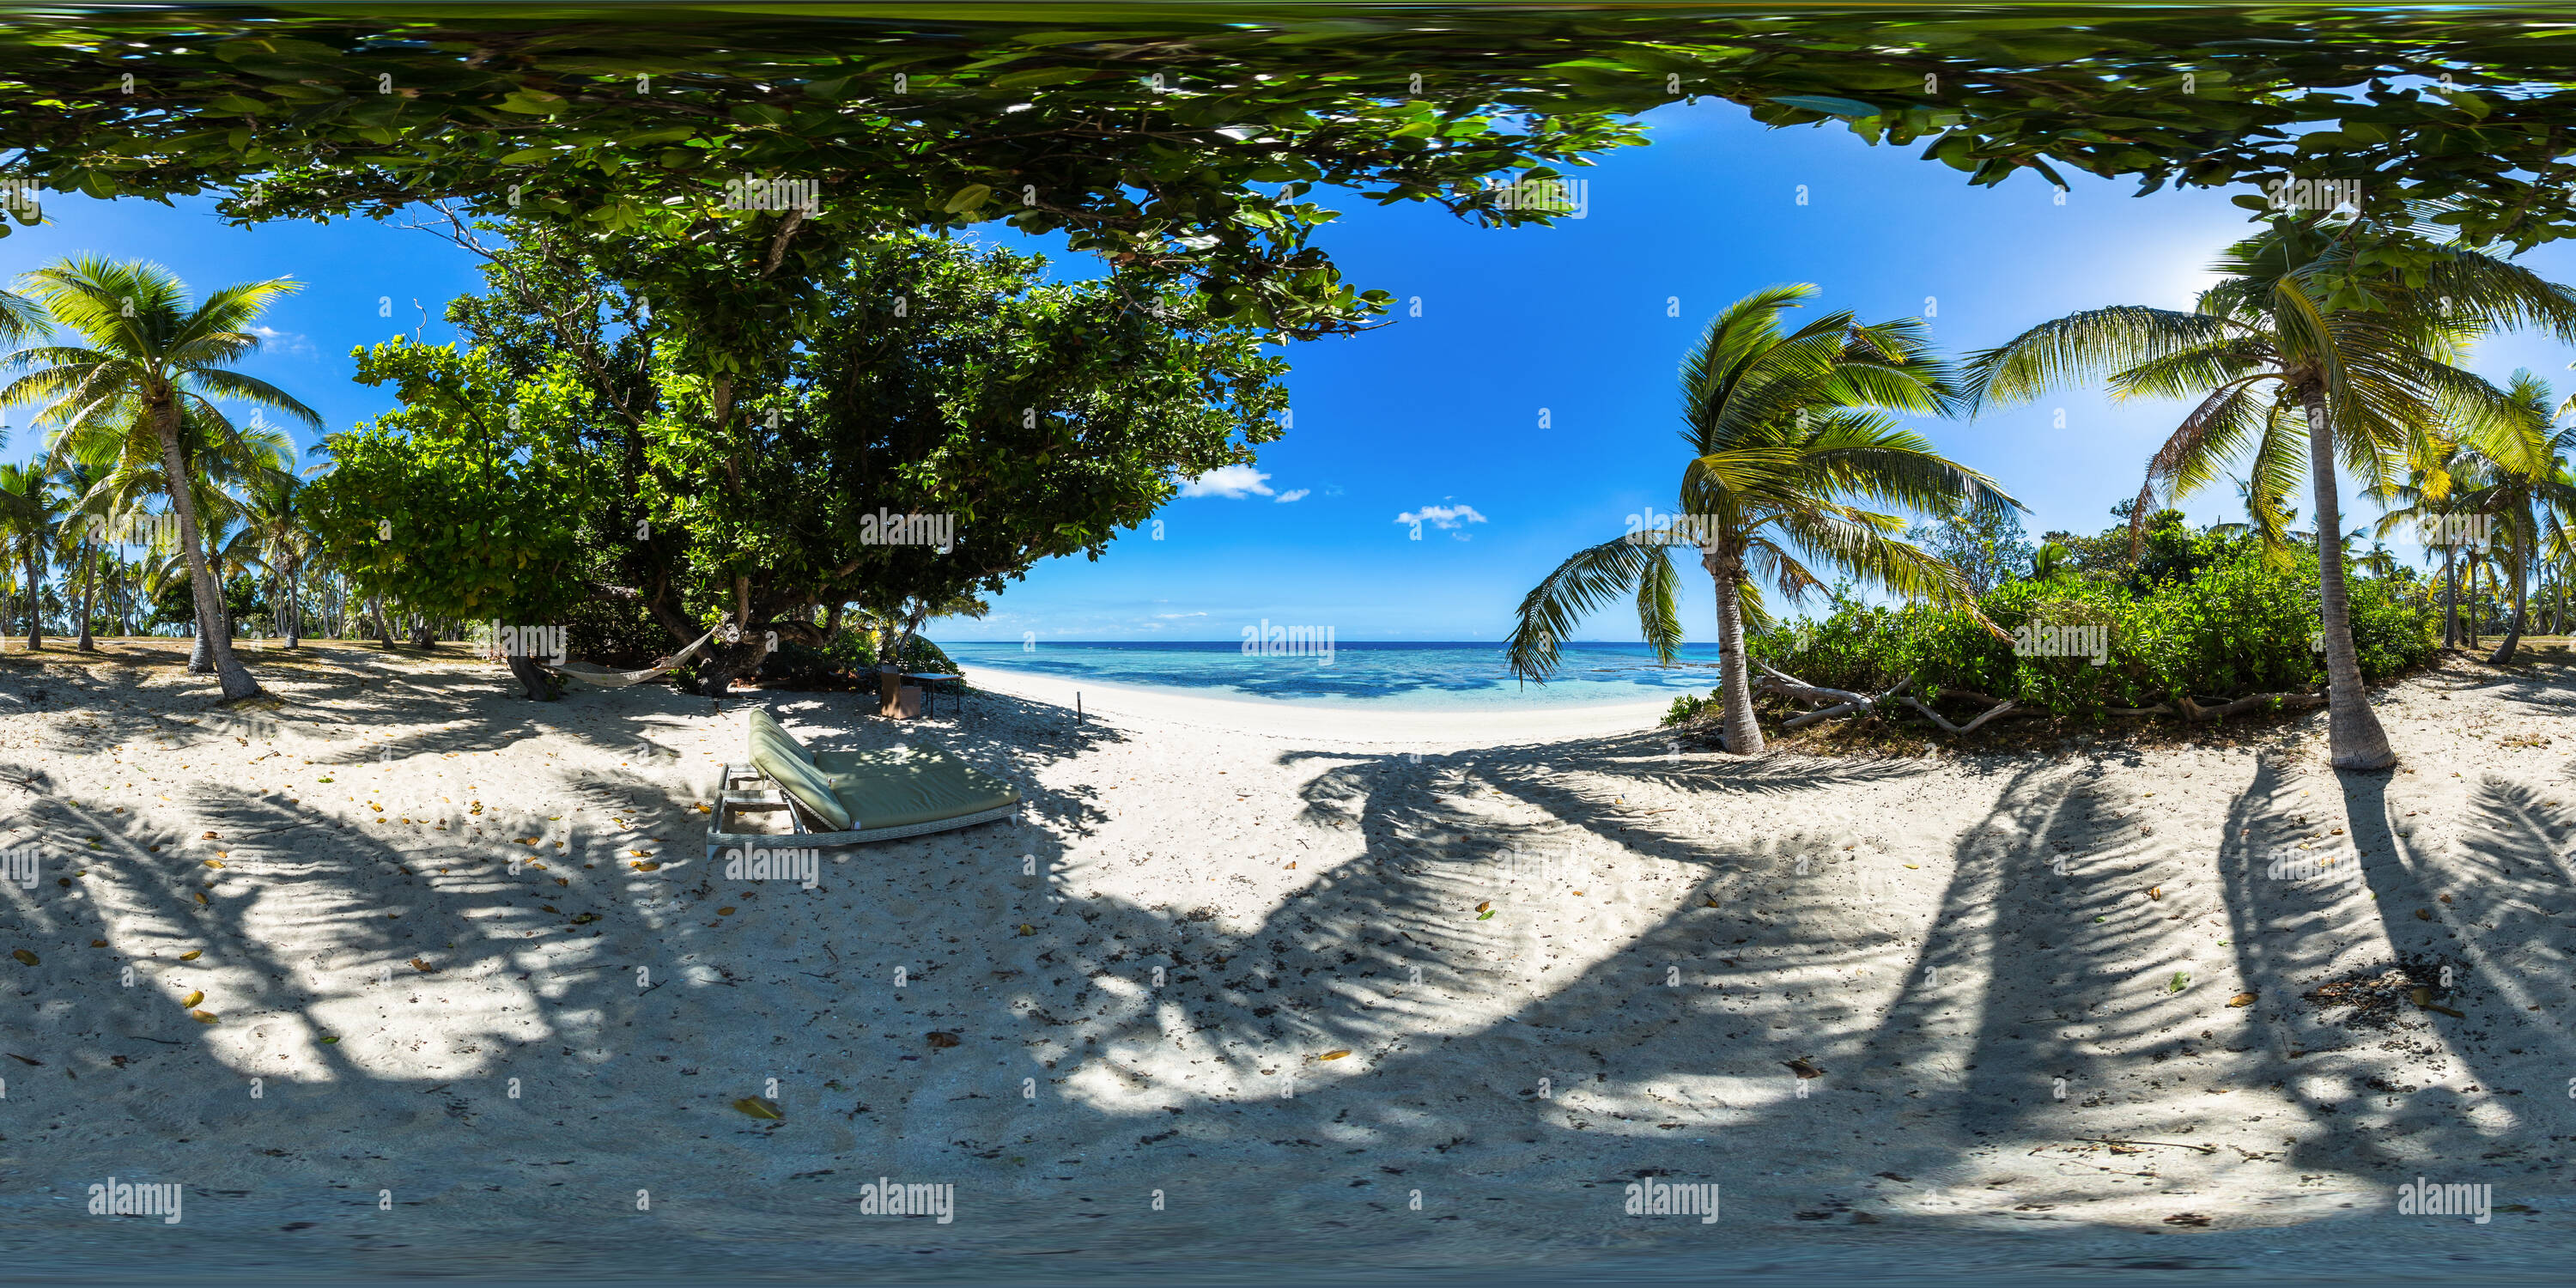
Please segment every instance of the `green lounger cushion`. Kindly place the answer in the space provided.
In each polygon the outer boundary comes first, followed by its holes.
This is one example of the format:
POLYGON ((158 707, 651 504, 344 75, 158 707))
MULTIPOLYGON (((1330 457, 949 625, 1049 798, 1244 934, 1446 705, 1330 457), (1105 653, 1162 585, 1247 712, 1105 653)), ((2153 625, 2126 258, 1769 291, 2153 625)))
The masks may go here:
POLYGON ((753 707, 747 714, 746 723, 750 749, 756 760, 764 745, 781 754, 791 755, 810 765, 816 756, 766 711, 753 707))
POLYGON ((747 715, 750 754, 753 766, 776 782, 832 830, 848 830, 851 826, 850 815, 825 773, 809 762, 811 754, 768 713, 754 707, 747 715))
POLYGON ((815 768, 824 775, 856 828, 868 830, 915 825, 1013 806, 1021 799, 1017 787, 936 748, 904 747, 857 752, 825 752, 817 755, 815 768))

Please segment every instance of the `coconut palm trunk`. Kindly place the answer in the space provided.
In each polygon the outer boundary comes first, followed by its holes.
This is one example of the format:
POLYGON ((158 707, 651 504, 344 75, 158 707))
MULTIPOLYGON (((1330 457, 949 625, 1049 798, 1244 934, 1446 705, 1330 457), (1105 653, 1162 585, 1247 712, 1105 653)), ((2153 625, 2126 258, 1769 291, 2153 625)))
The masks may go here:
POLYGON ((286 579, 286 591, 284 602, 286 612, 285 631, 285 647, 291 650, 300 646, 300 628, 301 606, 298 584, 301 576, 291 572, 286 579))
POLYGON ((2531 516, 2527 502, 2516 506, 2521 511, 2511 529, 2512 611, 2503 639, 2493 654, 2487 659, 2490 665, 2504 665, 2512 662, 2525 628, 2527 571, 2530 555, 2528 540, 2531 516))
POLYGON ((77 631, 76 651, 87 653, 99 652, 92 634, 91 619, 95 596, 97 575, 97 553, 86 550, 83 562, 82 588, 77 631))
POLYGON ((2443 608, 2444 612, 2444 649, 2456 647, 2461 637, 2460 623, 2457 605, 2458 574, 2457 570, 2456 545, 2446 542, 2444 548, 2443 608))
POLYGON ((31 534, 27 540, 26 561, 29 617, 27 627, 27 648, 30 653, 41 650, 43 641, 41 590, 41 548, 37 536, 31 534))
MULTIPOLYGON (((260 695, 263 690, 235 656, 224 631, 209 628, 224 621, 223 599, 204 554, 193 489, 182 482, 168 488, 172 509, 177 517, 179 542, 189 570, 199 629, 200 647, 207 653, 225 701, 238 701, 260 695)), ((158 391, 151 411, 160 441, 166 478, 184 481, 192 478, 179 438, 180 408, 173 391, 158 391)))
POLYGON ((1745 577, 1741 558, 1715 541, 1703 548, 1703 565, 1712 577, 1719 633, 1721 706, 1724 747, 1730 754, 1761 755, 1767 748, 1753 708, 1741 596, 1745 577))
POLYGON ((2306 413, 2314 511, 2320 570, 2320 605, 2329 684, 2330 745, 2332 766, 2342 769, 2372 770, 2391 767, 2397 758, 2369 705, 2350 629, 2348 597, 2341 548, 2334 535, 2342 532, 2332 426, 2322 388, 2310 381, 2301 390, 2306 413))

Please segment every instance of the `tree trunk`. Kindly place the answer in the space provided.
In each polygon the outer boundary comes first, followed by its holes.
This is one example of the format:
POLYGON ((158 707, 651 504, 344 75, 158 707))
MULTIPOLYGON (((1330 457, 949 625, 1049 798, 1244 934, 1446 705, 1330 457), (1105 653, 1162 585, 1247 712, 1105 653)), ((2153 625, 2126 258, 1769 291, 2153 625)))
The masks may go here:
POLYGON ((1764 754, 1766 747, 1754 713, 1746 655, 1740 594, 1743 576, 1740 558, 1720 543, 1704 547, 1703 566, 1713 577, 1719 633, 1722 709, 1725 750, 1750 757, 1764 754))
POLYGON ((704 654, 707 660, 701 667, 694 690, 700 695, 718 699, 727 695, 735 678, 755 672, 768 654, 765 632, 757 634, 746 632, 743 639, 733 644, 723 644, 720 637, 709 641, 704 654))
MULTIPOLYGON (((206 561, 191 484, 192 473, 182 451, 178 436, 180 410, 173 391, 161 390, 152 409, 161 444, 168 494, 179 525, 179 540, 189 571, 199 623, 221 622, 222 596, 206 561)), ((220 691, 228 703, 261 695, 261 688, 232 651, 229 640, 219 638, 219 631, 200 629, 200 639, 207 642, 211 664, 219 680, 220 691)))
POLYGON ((824 645, 827 649, 840 638, 845 604, 836 601, 828 608, 824 628, 824 645))
POLYGON ((2468 563, 2469 593, 2469 609, 2465 623, 2468 646, 2473 650, 2479 646, 2482 634, 2479 618, 2483 592, 2482 561, 2473 560, 2468 563))
POLYGON ((34 534, 28 537, 27 564, 29 595, 28 652, 41 651, 43 639, 41 619, 41 571, 39 542, 34 534))
POLYGON ((2458 646, 2461 635, 2457 603, 2458 574, 2455 543, 2446 541, 2444 545, 2444 572, 2443 600, 2444 608, 2444 633, 2443 648, 2448 649, 2458 646))
POLYGON ((190 661, 187 669, 189 674, 210 674, 214 672, 213 655, 208 631, 204 629, 204 619, 200 618, 189 623, 193 643, 190 661))
POLYGON ((413 644, 424 650, 432 650, 435 645, 433 620, 424 613, 415 620, 413 634, 413 644))
POLYGON ((291 572, 286 580, 287 584, 286 605, 287 619, 284 625, 285 647, 292 650, 300 646, 300 596, 298 592, 299 577, 291 572))
POLYGON ((2507 625, 2505 636, 2498 648, 2487 660, 2492 665, 2504 665, 2512 662, 2525 627, 2525 614, 2527 605, 2525 585, 2528 579, 2529 552, 2526 541, 2530 515, 2528 506, 2524 505, 2511 534, 2511 564, 2514 575, 2512 586, 2512 614, 2507 625))
POLYGON ((561 696, 561 688, 554 676, 525 654, 507 653, 506 661, 511 674, 521 683, 524 697, 532 700, 555 701, 561 696))
POLYGON ((82 593, 76 650, 85 653, 98 652, 91 630, 91 615, 95 600, 96 578, 96 553, 84 551, 82 593))
POLYGON ((2303 391, 2309 435, 2315 527, 2320 561, 2320 604, 2329 683, 2331 765, 2339 769, 2375 770, 2393 767, 2397 758, 2370 706, 2351 635, 2343 553, 2336 535, 2341 532, 2336 458, 2332 449, 2333 431, 2321 389, 2311 386, 2303 391))
POLYGON ((382 647, 390 650, 394 645, 390 626, 387 621, 381 595, 369 598, 367 605, 371 623, 375 630, 375 637, 382 647))

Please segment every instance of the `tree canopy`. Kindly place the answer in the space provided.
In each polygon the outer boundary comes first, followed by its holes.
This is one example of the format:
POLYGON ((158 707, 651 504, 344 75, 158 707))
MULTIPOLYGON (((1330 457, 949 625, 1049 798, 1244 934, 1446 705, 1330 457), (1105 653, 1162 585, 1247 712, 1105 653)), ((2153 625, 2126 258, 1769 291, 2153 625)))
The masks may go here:
POLYGON ((654 5, 649 22, 605 5, 373 14, 337 10, 77 5, 32 6, 0 35, 0 147, 18 173, 54 189, 157 197, 223 189, 237 218, 385 209, 445 197, 616 229, 671 202, 715 201, 727 182, 780 174, 819 182, 825 222, 951 224, 1003 217, 1029 231, 1066 230, 1077 248, 1222 281, 1240 314, 1308 325, 1363 304, 1304 241, 1318 213, 1297 192, 1335 184, 1383 201, 1434 201, 1501 223, 1547 220, 1550 212, 1468 186, 1496 174, 1541 174, 1638 137, 1628 116, 1685 97, 1724 97, 1775 126, 1839 120, 1871 143, 1925 144, 1925 155, 1991 184, 2023 169, 2138 177, 2144 186, 2260 184, 2273 177, 2353 181, 2371 213, 2438 198, 2470 239, 2527 247, 2576 229, 2571 141, 2576 31, 2505 6, 2414 8, 2016 6, 2008 11, 1886 8, 1367 6, 1321 3, 1005 7, 927 14, 915 5, 851 2, 787 14, 692 2, 654 5))
POLYGON ((1042 558, 1100 554, 1119 533, 1145 523, 1184 478, 1243 461, 1279 433, 1281 359, 1263 353, 1262 333, 1210 321, 1201 296, 1124 281, 1048 282, 1042 260, 915 232, 857 243, 840 263, 817 269, 795 327, 738 350, 703 350, 698 315, 646 306, 618 276, 689 249, 543 235, 488 250, 491 291, 450 305, 469 350, 391 342, 360 354, 362 379, 394 383, 402 408, 328 444, 335 467, 315 485, 318 530, 359 586, 431 612, 545 623, 576 602, 607 599, 640 607, 683 643, 717 620, 737 624, 745 637, 709 664, 710 687, 758 663, 770 636, 811 638, 816 611, 850 603, 897 617, 1001 588, 1042 558), (748 357, 742 376, 704 374, 709 352, 748 357))

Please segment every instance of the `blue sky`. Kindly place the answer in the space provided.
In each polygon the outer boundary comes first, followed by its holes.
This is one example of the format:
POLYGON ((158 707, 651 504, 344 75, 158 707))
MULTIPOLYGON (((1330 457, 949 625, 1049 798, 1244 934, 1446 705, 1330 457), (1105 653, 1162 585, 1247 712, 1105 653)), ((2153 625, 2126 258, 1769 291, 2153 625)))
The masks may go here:
MULTIPOLYGON (((2062 204, 2035 174, 1982 190, 1910 149, 1869 148, 1838 127, 1765 130, 1726 103, 1655 112, 1650 146, 1620 150, 1586 171, 1588 215, 1550 228, 1477 229, 1433 208, 1326 199, 1345 213, 1316 236, 1355 284, 1398 297, 1394 326, 1289 349, 1294 426, 1249 473, 1168 505, 1161 540, 1126 534, 1098 561, 1051 561, 1008 589, 985 621, 937 623, 930 633, 951 640, 1232 639, 1257 620, 1333 627, 1341 640, 1500 639, 1525 591, 1572 550, 1622 533, 1628 514, 1672 508, 1681 465, 1675 382, 1680 361, 1715 311, 1757 287, 1795 280, 1821 286, 1815 305, 1876 319, 1929 314, 1935 340, 1953 354, 1993 344, 2051 316, 2117 302, 2187 307, 2215 253, 2248 227, 2227 193, 2192 191, 2131 198, 2134 185, 2077 178, 2062 204), (1402 515, 1425 517, 1416 541, 1402 515)), ((268 318, 278 334, 246 368, 304 398, 337 430, 386 409, 384 392, 353 383, 350 348, 414 330, 433 342, 454 338, 437 317, 446 299, 479 285, 469 256, 397 221, 224 227, 203 205, 47 197, 49 224, 0 239, 0 276, 76 251, 158 259, 197 287, 288 274, 306 285, 268 318)), ((2094 391, 2076 392, 1966 422, 1917 422, 1946 453, 1993 476, 2030 508, 2028 531, 2109 526, 2108 507, 2137 491, 2144 461, 2184 409, 2177 403, 2112 404, 2094 391)), ((2567 391, 2569 353, 2541 336, 2493 340, 2471 365, 2497 379, 2525 365, 2567 391)), ((2184 504, 2196 522, 2243 517, 2225 484, 2184 504)), ((1705 581, 1687 588, 1684 624, 1703 642, 1714 631, 1705 581)), ((2576 250, 2545 246, 2525 261, 2555 280, 2576 279, 2576 250)), ((1588 623, 1589 638, 1635 640, 1634 615, 1610 610, 1588 623)), ((25 409, 12 410, 11 459, 32 450, 25 409)), ((2347 528, 2372 512, 2346 491, 2347 528)))

